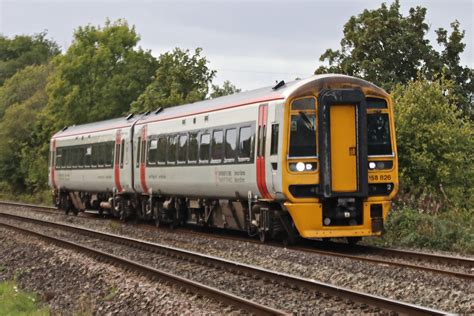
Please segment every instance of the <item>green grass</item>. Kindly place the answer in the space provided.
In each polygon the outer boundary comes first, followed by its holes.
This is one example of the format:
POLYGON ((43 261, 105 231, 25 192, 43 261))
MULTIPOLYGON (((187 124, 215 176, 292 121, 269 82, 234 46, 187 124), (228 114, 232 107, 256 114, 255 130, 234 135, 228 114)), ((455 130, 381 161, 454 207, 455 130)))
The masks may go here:
POLYGON ((396 246, 422 248, 455 252, 463 254, 474 254, 474 215, 472 210, 467 210, 463 209, 459 210, 452 209, 436 214, 427 213, 411 207, 397 205, 391 212, 385 224, 386 233, 380 238, 366 238, 364 243, 369 243, 381 246, 396 246))
POLYGON ((36 295, 24 292, 18 289, 16 283, 12 281, 0 282, 0 315, 31 315, 36 316, 49 315, 49 310, 45 307, 41 307, 39 303, 36 295))

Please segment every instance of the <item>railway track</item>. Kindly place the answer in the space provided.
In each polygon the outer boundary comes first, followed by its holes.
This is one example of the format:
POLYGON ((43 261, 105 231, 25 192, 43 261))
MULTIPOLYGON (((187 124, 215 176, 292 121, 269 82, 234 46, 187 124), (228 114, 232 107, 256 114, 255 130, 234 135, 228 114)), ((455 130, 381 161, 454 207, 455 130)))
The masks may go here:
MULTIPOLYGON (((368 262, 424 271, 470 280, 474 280, 474 259, 470 258, 455 256, 450 256, 405 250, 357 245, 349 245, 341 243, 310 241, 305 241, 297 245, 289 247, 290 249, 322 255, 329 256, 334 256, 368 262), (458 267, 472 273, 451 270, 453 267, 458 267), (434 267, 433 264, 446 266, 446 268, 434 267)), ((184 233, 209 237, 213 238, 234 240, 243 242, 260 243, 259 241, 246 237, 234 236, 227 234, 212 234, 183 229, 184 233)), ((59 214, 57 209, 53 207, 12 202, 0 201, 0 205, 5 205, 32 208, 46 213, 59 214)), ((268 246, 282 247, 282 245, 275 243, 269 243, 268 246)), ((156 229, 152 226, 146 225, 139 225, 149 229, 156 229)))
MULTIPOLYGON (((345 304, 365 304, 374 308, 372 312, 380 310, 404 314, 423 315, 441 315, 447 313, 442 311, 355 291, 340 287, 253 266, 185 250, 153 243, 131 238, 60 223, 50 222, 28 217, 4 213, 0 213, 1 225, 24 233, 31 234, 66 247, 74 249, 127 268, 168 282, 177 283, 191 290, 257 314, 286 314, 286 311, 269 307, 234 294, 224 292, 218 289, 159 270, 151 266, 125 258, 121 257, 75 242, 40 232, 35 229, 27 228, 22 224, 27 223, 37 227, 47 227, 56 230, 85 236, 106 242, 164 256, 171 260, 177 260, 203 266, 207 269, 218 269, 225 273, 237 274, 241 278, 245 277, 257 280, 264 280, 270 288, 268 292, 277 291, 280 286, 295 291, 299 290, 303 293, 312 292, 319 293, 326 299, 328 295, 337 301, 341 301, 345 304), (21 227, 10 222, 12 222, 21 223, 21 227)), ((260 281, 257 286, 263 286, 260 281)), ((263 288, 260 292, 265 292, 263 288)))

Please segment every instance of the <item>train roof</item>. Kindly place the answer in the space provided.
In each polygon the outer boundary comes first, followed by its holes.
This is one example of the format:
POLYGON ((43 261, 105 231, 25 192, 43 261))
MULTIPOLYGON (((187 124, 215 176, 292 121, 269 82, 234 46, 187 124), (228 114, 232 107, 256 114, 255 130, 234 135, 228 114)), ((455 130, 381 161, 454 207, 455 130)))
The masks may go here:
POLYGON ((199 114, 257 103, 267 102, 277 100, 283 100, 310 91, 319 90, 323 88, 329 88, 335 84, 342 84, 348 87, 360 87, 367 88, 382 96, 388 95, 384 90, 371 83, 361 79, 349 76, 336 74, 323 74, 313 76, 306 79, 300 79, 285 83, 277 88, 270 86, 254 90, 247 91, 203 101, 151 111, 146 114, 136 115, 128 119, 124 117, 81 125, 69 127, 56 133, 53 138, 79 135, 111 129, 130 127, 136 120, 138 125, 175 118, 199 114))

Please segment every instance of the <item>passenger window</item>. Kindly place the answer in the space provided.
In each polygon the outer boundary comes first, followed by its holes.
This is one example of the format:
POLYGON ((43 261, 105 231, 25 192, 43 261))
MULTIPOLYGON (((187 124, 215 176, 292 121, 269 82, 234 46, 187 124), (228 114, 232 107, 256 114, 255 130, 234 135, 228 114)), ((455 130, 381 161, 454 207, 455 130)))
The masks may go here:
POLYGON ((188 158, 188 162, 189 164, 193 164, 197 162, 198 154, 198 142, 197 133, 190 133, 189 136, 189 141, 188 158))
POLYGON ((170 135, 168 139, 168 143, 167 158, 168 164, 175 164, 176 161, 177 137, 176 135, 170 135))
POLYGON ((240 128, 239 137, 239 154, 238 156, 240 161, 249 161, 253 154, 253 139, 251 129, 251 127, 246 126, 248 127, 242 127, 240 128))
POLYGON ((84 168, 85 156, 85 148, 82 146, 78 148, 78 156, 79 154, 78 161, 78 168, 84 168))
POLYGON ((222 160, 223 156, 223 132, 222 130, 218 130, 213 132, 213 137, 211 151, 212 149, 212 161, 215 162, 219 162, 222 160))
POLYGON ((226 131, 225 154, 225 159, 228 163, 229 162, 235 161, 236 155, 237 135, 236 128, 231 128, 233 129, 227 129, 226 131))
POLYGON ((279 128, 279 124, 272 124, 271 138, 271 142, 270 155, 277 155, 278 151, 278 146, 279 128))
POLYGON ((156 165, 157 164, 158 148, 158 140, 156 139, 150 139, 148 145, 148 164, 152 165, 156 165))
POLYGON ((106 146, 106 157, 105 166, 110 168, 111 167, 113 166, 114 160, 114 143, 112 140, 111 142, 107 142, 105 148, 106 146))
POLYGON ((200 163, 207 163, 209 162, 210 154, 209 156, 210 150, 210 134, 208 133, 204 133, 206 134, 202 134, 200 139, 199 154, 200 163))
POLYGON ((93 144, 95 145, 92 145, 91 162, 91 167, 96 168, 98 165, 98 159, 99 149, 97 144, 93 144))
POLYGON ((158 164, 162 165, 166 164, 167 143, 167 137, 165 136, 160 136, 158 140, 158 153, 157 151, 158 164))
POLYGON ((87 146, 85 149, 84 166, 86 168, 90 168, 91 166, 91 160, 92 146, 87 146))
POLYGON ((181 135, 179 136, 178 151, 177 156, 177 160, 179 164, 182 164, 186 163, 187 150, 188 136, 186 135, 181 135))
POLYGON ((62 148, 56 148, 56 162, 55 160, 56 165, 56 169, 60 169, 62 166, 63 161, 62 156, 62 148))

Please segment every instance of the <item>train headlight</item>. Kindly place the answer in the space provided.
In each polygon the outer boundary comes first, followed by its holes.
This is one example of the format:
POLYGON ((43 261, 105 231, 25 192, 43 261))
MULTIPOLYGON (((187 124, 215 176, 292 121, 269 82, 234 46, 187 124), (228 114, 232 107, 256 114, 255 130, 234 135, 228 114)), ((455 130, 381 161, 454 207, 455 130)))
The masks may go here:
POLYGON ((301 162, 298 162, 296 165, 296 167, 297 171, 301 172, 305 170, 305 163, 301 162))
POLYGON ((312 170, 313 169, 313 165, 310 163, 309 163, 305 165, 307 171, 308 170, 312 170))
POLYGON ((376 163, 374 162, 369 162, 369 169, 373 170, 374 169, 376 168, 376 163))

